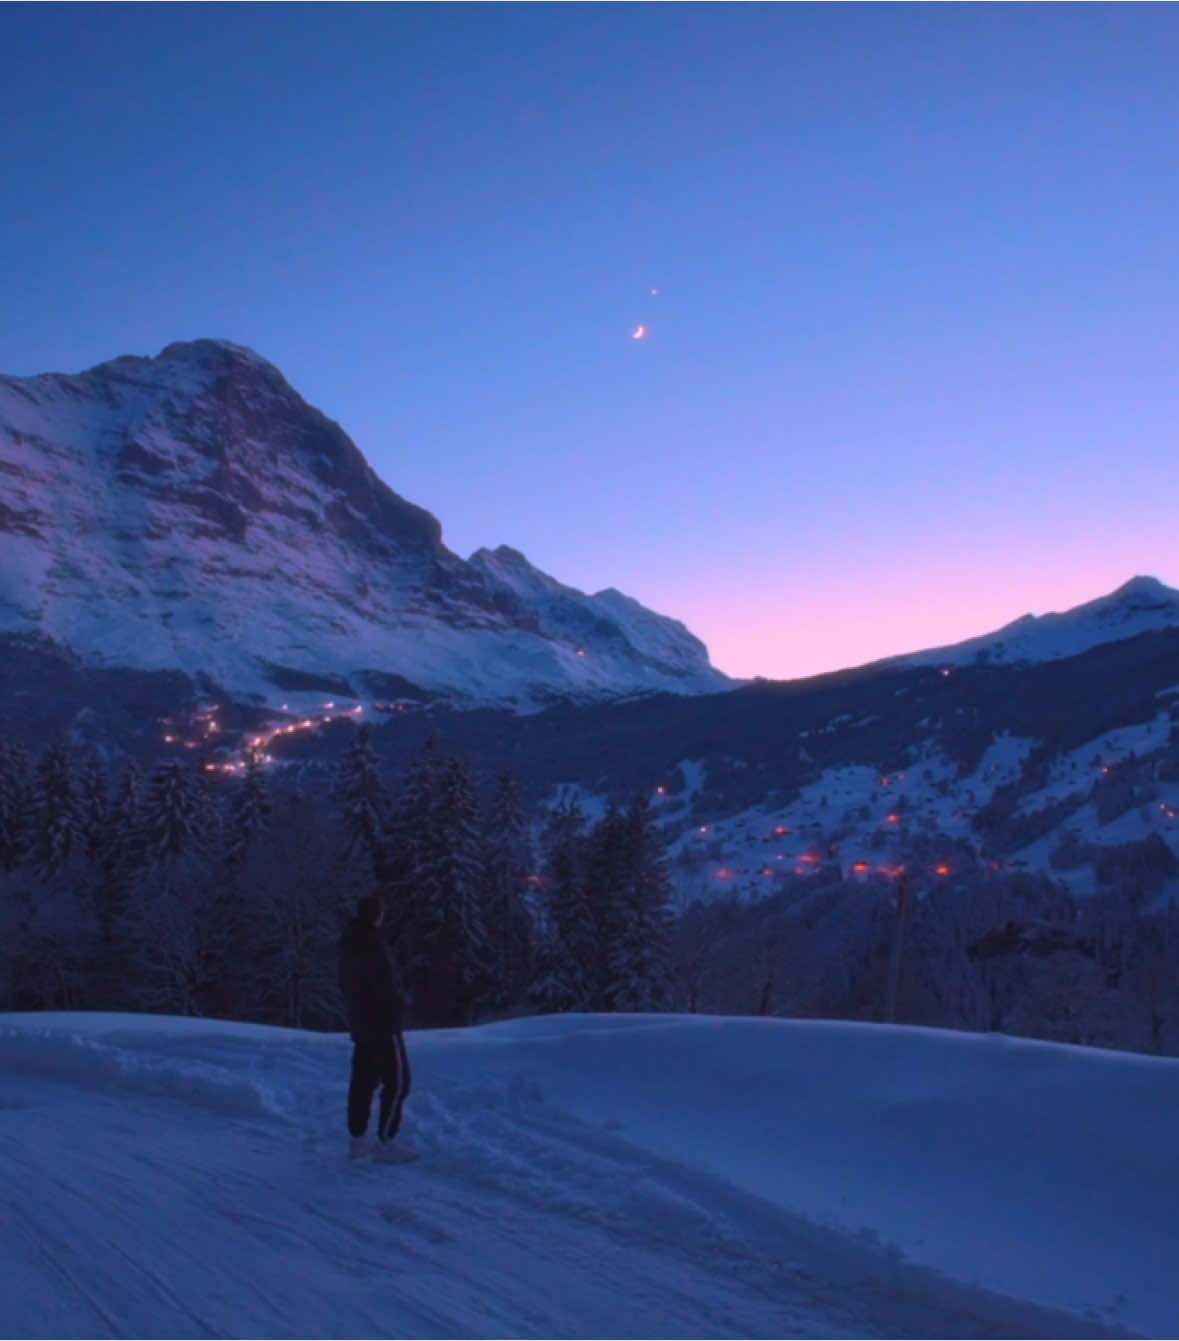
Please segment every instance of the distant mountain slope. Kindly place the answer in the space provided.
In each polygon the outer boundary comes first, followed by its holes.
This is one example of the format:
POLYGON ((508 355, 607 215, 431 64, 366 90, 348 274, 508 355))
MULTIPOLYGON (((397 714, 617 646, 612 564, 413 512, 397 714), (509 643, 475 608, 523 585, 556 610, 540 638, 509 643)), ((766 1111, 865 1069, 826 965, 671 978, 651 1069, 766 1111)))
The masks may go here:
POLYGON ((935 648, 891 660, 890 664, 926 665, 933 664, 960 665, 981 661, 996 663, 1038 662, 1074 656, 1096 646, 1179 625, 1179 592, 1148 576, 1136 576, 1110 594, 1065 611, 1036 616, 1029 614, 998 630, 957 644, 935 648))
POLYGON ((515 551, 482 552, 468 563, 444 547, 439 521, 386 487, 340 427, 301 399, 273 366, 248 349, 218 340, 173 344, 155 358, 122 357, 76 376, 0 377, 0 633, 47 635, 91 665, 182 672, 266 702, 297 686, 363 694, 416 689, 461 701, 530 708, 561 697, 590 700, 661 690, 693 692, 723 688, 728 680, 709 665, 706 648, 683 627, 613 593, 585 596, 536 571, 515 551))

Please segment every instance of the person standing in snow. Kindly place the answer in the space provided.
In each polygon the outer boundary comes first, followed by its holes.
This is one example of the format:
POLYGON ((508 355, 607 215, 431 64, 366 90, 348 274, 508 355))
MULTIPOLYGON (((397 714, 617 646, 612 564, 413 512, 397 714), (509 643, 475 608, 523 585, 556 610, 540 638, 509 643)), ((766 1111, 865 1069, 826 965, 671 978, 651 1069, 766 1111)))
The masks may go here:
POLYGON ((344 931, 339 944, 339 982, 346 1001, 349 1030, 354 1043, 347 1109, 348 1128, 356 1147, 367 1131, 375 1090, 381 1088, 377 1134, 380 1143, 391 1142, 400 1127, 403 1105, 411 1089, 411 1073, 402 1031, 405 1003, 381 929, 385 918, 385 904, 378 894, 359 899, 356 915, 344 931))

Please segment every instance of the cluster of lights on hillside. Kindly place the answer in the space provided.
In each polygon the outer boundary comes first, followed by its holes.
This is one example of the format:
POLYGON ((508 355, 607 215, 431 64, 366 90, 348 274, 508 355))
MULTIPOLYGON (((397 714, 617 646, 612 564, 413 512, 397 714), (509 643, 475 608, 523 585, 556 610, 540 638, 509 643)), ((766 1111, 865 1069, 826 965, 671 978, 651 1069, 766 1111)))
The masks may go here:
MULTIPOLYGON (((195 734, 185 735, 180 734, 175 730, 170 730, 162 737, 166 744, 176 744, 188 749, 197 749, 207 744, 221 729, 216 717, 221 705, 212 704, 193 714, 192 719, 192 729, 195 734)), ((164 725, 173 726, 171 719, 164 719, 164 725)))
MULTIPOLYGON (((748 868, 727 863, 713 867, 713 879, 728 881, 748 874, 770 880, 791 871, 798 877, 811 876, 820 871, 833 869, 837 846, 832 845, 823 856, 816 848, 796 855, 780 853, 748 868)), ((849 879, 866 880, 875 877, 895 881, 905 878, 945 881, 954 875, 955 868, 950 861, 942 860, 929 865, 903 865, 894 861, 878 864, 866 859, 858 859, 844 866, 842 874, 849 879)), ((898 808, 890 810, 878 821, 883 832, 903 833, 906 821, 903 799, 897 799, 898 808)), ((1006 861, 990 859, 981 867, 991 877, 1008 868, 1027 868, 1028 862, 1021 859, 1006 861)), ((773 843, 791 834, 791 826, 775 822, 763 835, 762 842, 773 843)), ((887 790, 907 781, 905 772, 878 774, 879 786, 887 790)), ((1179 821, 1179 806, 1167 800, 1159 801, 1162 822, 1179 821)), ((1117 770, 1119 761, 1099 758, 1093 761, 1101 777, 1108 777, 1117 770)), ((713 831, 709 824, 693 825, 696 836, 708 835, 713 831)), ((662 784, 655 788, 655 796, 662 797, 668 793, 662 784)), ((969 810, 960 807, 955 813, 956 819, 969 815, 969 810)), ((939 821, 936 815, 925 822, 937 828, 939 821)), ((987 769, 988 775, 999 772, 999 764, 987 769)), ((802 829, 819 827, 803 824, 802 829)))
MULTIPOLYGON (((342 720, 355 720, 364 713, 363 706, 339 707, 332 700, 323 704, 319 712, 247 735, 232 758, 204 762, 203 772, 239 775, 246 770, 252 758, 258 764, 272 764, 276 759, 267 751, 274 741, 299 735, 342 720)), ((165 743, 189 749, 206 747, 224 730, 216 718, 221 706, 213 704, 192 715, 192 730, 185 734, 170 729, 163 737, 165 743)))
MULTIPOLYGON (((866 876, 874 873, 890 879, 898 879, 910 870, 905 865, 889 863, 874 865, 862 859, 850 864, 849 873, 858 876, 866 876)), ((799 876, 810 875, 822 862, 822 857, 809 852, 800 855, 796 860, 793 872, 799 876)), ((930 867, 930 873, 940 878, 945 878, 953 874, 953 867, 947 863, 943 862, 930 867)), ((725 880, 733 877, 734 871, 729 866, 721 866, 714 873, 715 878, 725 880)), ((770 866, 760 868, 761 877, 772 877, 780 874, 781 868, 776 869, 770 866)), ((992 863, 992 869, 998 869, 998 863, 992 863)), ((781 861, 785 858, 780 855, 775 859, 781 861)))

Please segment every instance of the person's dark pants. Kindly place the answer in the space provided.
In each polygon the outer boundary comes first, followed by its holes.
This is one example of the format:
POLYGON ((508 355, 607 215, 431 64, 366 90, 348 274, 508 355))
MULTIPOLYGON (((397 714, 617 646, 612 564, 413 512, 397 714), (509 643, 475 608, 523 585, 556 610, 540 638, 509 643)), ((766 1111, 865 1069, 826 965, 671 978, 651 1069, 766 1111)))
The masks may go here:
POLYGON ((381 1141, 391 1140, 400 1126, 403 1104, 410 1092, 411 1074, 403 1037, 399 1032, 384 1040, 355 1040, 348 1097, 348 1128, 353 1137, 363 1136, 368 1127, 373 1097, 377 1087, 381 1087, 377 1135, 381 1141))

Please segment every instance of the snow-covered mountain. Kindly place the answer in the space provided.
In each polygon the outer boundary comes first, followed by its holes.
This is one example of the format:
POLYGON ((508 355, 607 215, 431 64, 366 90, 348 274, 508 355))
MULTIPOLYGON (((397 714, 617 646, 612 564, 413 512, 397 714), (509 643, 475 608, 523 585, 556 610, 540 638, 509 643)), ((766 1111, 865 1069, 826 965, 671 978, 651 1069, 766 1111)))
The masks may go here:
POLYGON ((611 590, 588 596, 546 577, 513 550, 480 551, 468 563, 444 547, 438 520, 388 489, 340 427, 301 399, 273 366, 250 350, 220 340, 172 344, 155 358, 121 357, 80 374, 0 379, 0 633, 40 633, 69 648, 87 664, 182 672, 265 702, 300 684, 362 695, 415 687, 460 701, 528 708, 559 698, 602 699, 658 690, 700 692, 728 685, 687 628, 611 590))
POLYGON ((1101 644, 1115 642, 1165 628, 1179 627, 1179 593, 1151 576, 1136 576, 1109 594, 1062 612, 1053 612, 1038 616, 1028 614, 997 630, 953 645, 931 649, 894 659, 889 664, 924 665, 964 665, 980 661, 1011 664, 1054 660, 1074 656, 1101 644))

